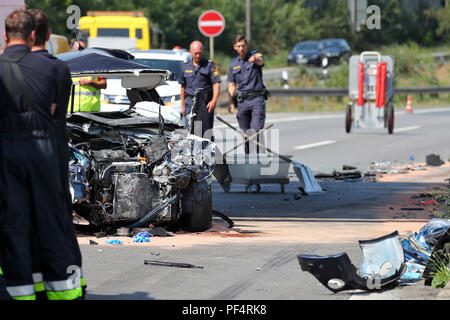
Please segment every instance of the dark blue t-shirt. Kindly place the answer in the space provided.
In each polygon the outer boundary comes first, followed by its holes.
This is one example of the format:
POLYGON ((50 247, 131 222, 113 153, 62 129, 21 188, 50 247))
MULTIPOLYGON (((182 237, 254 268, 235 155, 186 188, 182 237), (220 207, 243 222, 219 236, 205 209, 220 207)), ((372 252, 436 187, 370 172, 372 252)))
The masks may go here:
MULTIPOLYGON (((4 56, 11 57, 21 53, 28 53, 19 63, 19 67, 27 84, 36 107, 42 110, 46 113, 51 114, 51 104, 56 102, 56 94, 58 86, 58 70, 56 64, 47 58, 41 55, 30 54, 31 52, 26 45, 13 45, 5 49, 4 56)), ((17 106, 12 106, 8 103, 8 99, 3 99, 8 93, 2 78, 0 82, 0 116, 0 120, 3 119, 7 112, 24 112, 29 110, 20 86, 13 74, 12 76, 12 86, 15 91, 12 98, 17 106)), ((4 75, 3 62, 0 60, 0 77, 4 75)))

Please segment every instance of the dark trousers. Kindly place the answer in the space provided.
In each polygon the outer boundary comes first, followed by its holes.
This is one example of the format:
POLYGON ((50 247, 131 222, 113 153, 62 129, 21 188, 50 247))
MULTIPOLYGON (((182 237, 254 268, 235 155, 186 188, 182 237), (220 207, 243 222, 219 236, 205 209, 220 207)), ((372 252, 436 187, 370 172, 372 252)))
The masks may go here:
MULTIPOLYGON (((72 198, 70 193, 68 168, 69 156, 68 140, 66 136, 66 128, 65 119, 55 119, 56 137, 56 141, 60 172, 62 190, 64 195, 64 198, 71 225, 74 230, 72 220, 73 220, 72 213, 73 210, 72 205, 72 198)), ((74 253, 76 257, 76 265, 81 268, 82 264, 82 257, 80 249, 78 243, 76 235, 75 230, 67 235, 72 239, 74 253)), ((86 285, 82 286, 83 292, 83 298, 86 290, 86 285)))
POLYGON ((79 266, 77 255, 74 244, 74 230, 71 217, 68 212, 61 183, 60 167, 55 138, 55 129, 33 112, 8 117, 0 125, 0 180, 3 208, 0 212, 0 255, 6 286, 15 288, 33 285, 33 273, 42 272, 44 283, 66 282, 71 277, 70 266, 79 266), (16 128, 29 128, 23 132, 15 132, 16 128))
MULTIPOLYGON (((247 105, 251 103, 251 101, 244 101, 244 103, 238 103, 238 109, 237 118, 239 126, 244 132, 245 134, 249 136, 259 131, 264 127, 265 119, 265 105, 264 100, 257 98, 253 105, 249 106, 247 105), (253 129, 250 132, 249 129, 253 129)), ((245 145, 245 153, 249 153, 250 146, 248 141, 245 145)), ((261 137, 258 135, 256 140, 259 142, 262 141, 261 137)), ((259 146, 256 146, 257 154, 259 151, 259 146)))

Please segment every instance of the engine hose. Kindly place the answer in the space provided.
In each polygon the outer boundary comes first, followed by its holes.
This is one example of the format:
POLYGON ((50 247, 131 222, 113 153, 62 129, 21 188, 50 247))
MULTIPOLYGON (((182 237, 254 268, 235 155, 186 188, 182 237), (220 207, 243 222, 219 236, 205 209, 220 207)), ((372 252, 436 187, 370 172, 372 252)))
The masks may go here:
POLYGON ((214 215, 219 217, 226 221, 229 225, 229 228, 232 228, 234 226, 234 222, 227 216, 224 214, 214 210, 212 210, 212 212, 214 215))
POLYGON ((175 195, 165 200, 161 203, 155 208, 143 217, 136 222, 126 227, 131 231, 134 227, 140 227, 149 221, 152 217, 158 213, 167 206, 169 205, 177 199, 177 195, 175 195))

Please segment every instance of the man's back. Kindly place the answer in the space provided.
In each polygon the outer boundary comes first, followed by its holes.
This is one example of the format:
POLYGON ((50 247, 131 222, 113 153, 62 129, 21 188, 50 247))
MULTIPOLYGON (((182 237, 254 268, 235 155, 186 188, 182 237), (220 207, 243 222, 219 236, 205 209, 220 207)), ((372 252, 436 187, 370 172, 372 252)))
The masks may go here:
MULTIPOLYGON (((57 66, 47 58, 42 56, 29 54, 30 50, 24 45, 13 45, 5 49, 4 56, 10 58, 20 54, 27 54, 19 61, 19 67, 26 83, 31 92, 30 92, 35 107, 40 109, 50 115, 51 113, 51 105, 56 101, 57 79, 57 66)), ((8 112, 24 112, 28 110, 30 106, 26 105, 25 96, 18 81, 12 74, 11 79, 14 92, 12 98, 16 106, 10 106, 7 99, 0 99, 0 120, 4 118, 8 112)), ((5 82, 5 78, 0 83, 0 96, 4 97, 8 95, 5 82)), ((0 74, 4 75, 4 62, 0 60, 0 74)))
POLYGON ((44 48, 43 50, 33 51, 33 54, 48 58, 52 62, 57 66, 57 77, 58 87, 56 99, 56 109, 54 115, 55 119, 65 119, 67 111, 67 106, 69 99, 72 82, 69 69, 65 63, 49 53, 44 48))

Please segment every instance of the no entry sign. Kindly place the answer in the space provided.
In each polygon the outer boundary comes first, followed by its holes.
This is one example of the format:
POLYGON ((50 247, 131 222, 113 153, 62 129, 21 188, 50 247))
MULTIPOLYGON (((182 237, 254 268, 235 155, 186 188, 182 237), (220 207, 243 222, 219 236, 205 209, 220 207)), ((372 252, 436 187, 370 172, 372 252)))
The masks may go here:
POLYGON ((198 26, 199 30, 204 36, 211 37, 215 37, 221 34, 225 27, 225 20, 222 14, 215 10, 210 10, 203 12, 200 16, 198 20, 198 26))

